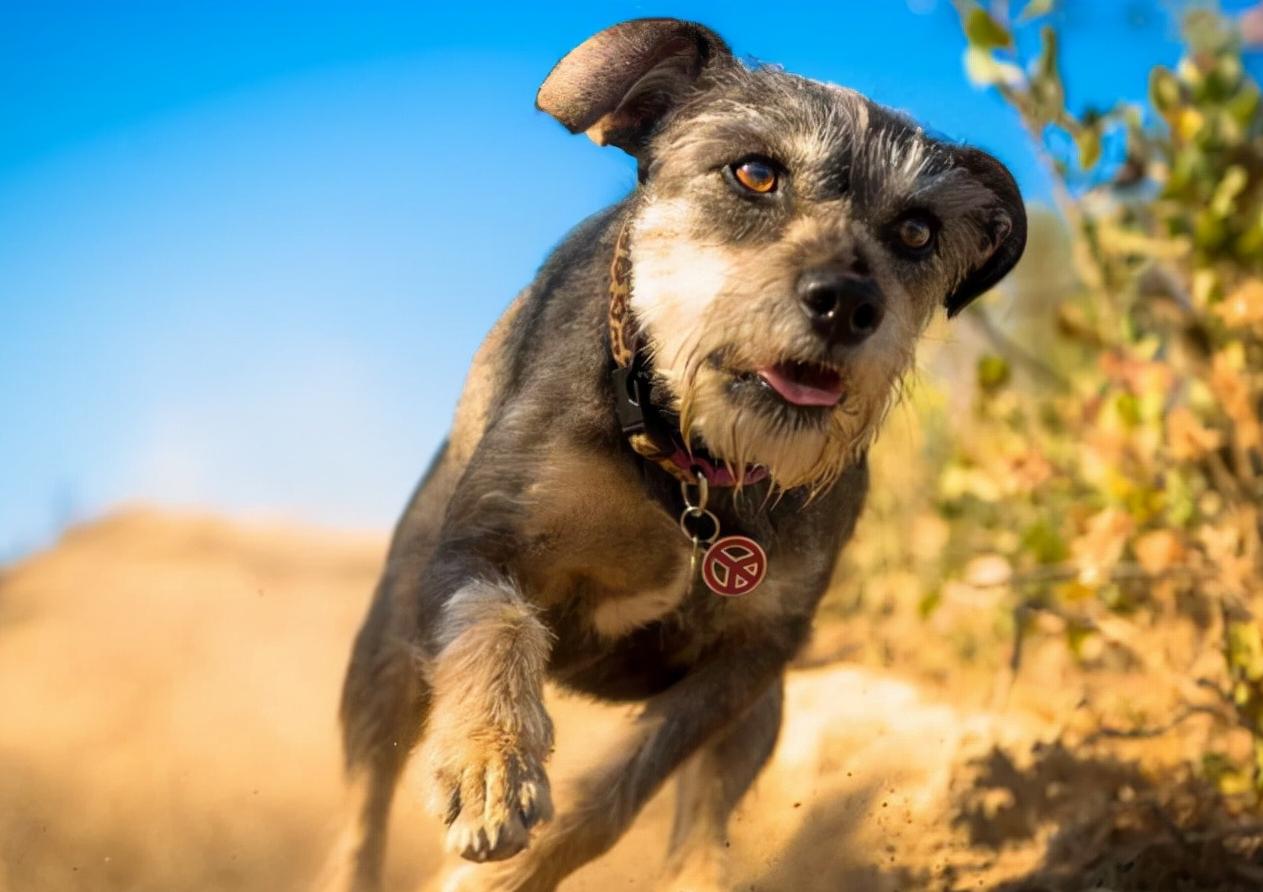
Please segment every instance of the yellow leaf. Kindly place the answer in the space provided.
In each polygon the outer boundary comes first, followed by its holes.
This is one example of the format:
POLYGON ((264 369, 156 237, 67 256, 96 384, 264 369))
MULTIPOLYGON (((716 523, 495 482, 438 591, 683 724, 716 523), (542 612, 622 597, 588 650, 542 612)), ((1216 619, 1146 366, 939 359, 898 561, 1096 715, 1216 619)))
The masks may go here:
POLYGON ((1263 325, 1263 279, 1249 279, 1213 308, 1216 314, 1228 325, 1234 327, 1249 327, 1263 325))
POLYGON ((1051 12, 1055 4, 1055 0, 1029 0, 1019 17, 1019 22, 1025 22, 1046 15, 1051 12))
POLYGON ((1176 128, 1179 135, 1184 141, 1191 141, 1198 135, 1205 123, 1204 116, 1194 108, 1189 107, 1181 110, 1176 122, 1176 128))
POLYGON ((1012 574, 1012 569, 1007 559, 1000 555, 992 554, 978 556, 970 561, 965 570, 965 578, 968 583, 976 587, 990 587, 1002 585, 1008 582, 1012 574))
POLYGON ((1213 270, 1203 268, 1196 271, 1193 277, 1193 295, 1196 302, 1201 305, 1208 304, 1214 296, 1219 287, 1218 277, 1213 270))
POLYGON ((1181 461, 1197 460, 1207 453, 1222 447, 1222 437, 1219 432, 1204 425, 1190 409, 1184 406, 1178 406, 1167 415, 1166 424, 1167 442, 1173 457, 1181 461))
MULTIPOLYGON (((1095 596, 1096 591, 1095 580, 1083 580, 1077 579, 1072 581, 1060 584, 1054 587, 1055 592, 1058 600, 1070 603, 1087 600, 1095 596)), ((1092 576, 1097 574, 1088 574, 1092 576)))
POLYGON ((1124 510, 1109 507, 1089 518, 1085 532, 1073 543, 1072 551, 1081 570, 1080 581, 1090 585, 1106 577, 1109 571, 1118 563, 1134 526, 1134 520, 1124 510))
POLYGON ((1171 530, 1156 530, 1144 534, 1137 538, 1133 545, 1138 562, 1147 573, 1158 574, 1182 563, 1185 558, 1185 549, 1179 536, 1171 530))
POLYGON ((976 46, 971 46, 965 51, 964 64, 967 76, 975 86, 986 87, 1001 84, 1012 86, 1022 83, 1023 77, 1021 69, 1010 63, 996 59, 990 51, 976 46))
POLYGON ((1263 444, 1263 434, 1244 370, 1245 360, 1240 345, 1236 344, 1215 354, 1212 361, 1211 388, 1225 412, 1232 421, 1234 438, 1239 448, 1244 449, 1256 448, 1263 444))

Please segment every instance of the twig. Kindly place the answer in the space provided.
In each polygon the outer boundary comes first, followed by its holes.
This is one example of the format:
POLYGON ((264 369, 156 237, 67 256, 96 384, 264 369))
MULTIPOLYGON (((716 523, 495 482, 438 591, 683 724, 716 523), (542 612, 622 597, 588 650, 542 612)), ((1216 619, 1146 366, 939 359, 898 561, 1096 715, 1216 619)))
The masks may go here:
MULTIPOLYGON (((1071 563, 1044 566, 1028 572, 1015 574, 1005 579, 969 584, 972 588, 981 589, 1041 584, 1079 579, 1084 569, 1071 563)), ((1211 574, 1188 567, 1176 566, 1155 573, 1145 570, 1136 563, 1120 563, 1111 568, 1106 576, 1109 581, 1162 581, 1173 578, 1210 579, 1211 574)), ((1042 604, 1028 603, 1028 607, 1047 611, 1052 609, 1042 604)))
POLYGON ((1206 714, 1222 721, 1231 721, 1215 708, 1207 705, 1188 705, 1169 722, 1159 726, 1129 729, 1112 728, 1107 726, 1099 728, 1085 739, 1085 743, 1091 744, 1103 738, 1114 739, 1151 739, 1165 735, 1194 715, 1206 714))
POLYGON ((1024 348, 998 328, 982 307, 965 317, 979 330, 997 352, 1015 364, 1024 368, 1037 378, 1062 390, 1070 390, 1070 382, 1024 348))
POLYGON ((998 712, 1006 711, 1021 668, 1026 637, 1025 630, 1025 619, 1031 611, 1025 602, 1020 602, 1013 608, 1014 636, 1012 650, 1008 663, 1004 670, 997 673, 992 694, 992 708, 998 712))
POLYGON ((1184 834, 1190 842, 1199 843, 1241 837, 1259 836, 1263 838, 1263 822, 1253 822, 1221 828, 1213 831, 1205 831, 1184 834))

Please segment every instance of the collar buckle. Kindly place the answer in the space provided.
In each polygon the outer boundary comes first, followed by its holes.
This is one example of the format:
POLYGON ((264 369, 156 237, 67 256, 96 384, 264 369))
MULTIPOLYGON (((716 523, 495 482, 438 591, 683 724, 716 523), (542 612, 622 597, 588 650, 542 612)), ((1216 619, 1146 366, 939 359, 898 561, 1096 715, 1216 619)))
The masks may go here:
POLYGON ((638 350, 630 367, 616 366, 611 373, 615 399, 616 416, 624 436, 637 440, 637 451, 651 459, 668 458, 674 453, 674 446, 671 434, 662 418, 651 402, 652 377, 638 350), (642 453, 640 443, 652 444, 653 454, 642 453))

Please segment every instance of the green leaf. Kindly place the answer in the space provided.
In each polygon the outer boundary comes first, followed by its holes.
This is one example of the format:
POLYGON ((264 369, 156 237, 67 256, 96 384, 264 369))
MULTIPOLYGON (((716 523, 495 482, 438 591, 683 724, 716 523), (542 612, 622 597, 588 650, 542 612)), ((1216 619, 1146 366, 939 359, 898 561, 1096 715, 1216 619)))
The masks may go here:
POLYGON ((1227 235, 1227 230, 1222 217, 1214 213, 1211 208, 1205 208, 1194 216, 1193 234, 1195 246, 1203 251, 1212 252, 1219 248, 1223 243, 1227 235))
POLYGON ((1021 540, 1022 549, 1032 555, 1038 563, 1046 565, 1058 563, 1069 558, 1069 548, 1057 529, 1045 520, 1041 519, 1030 526, 1023 532, 1021 540))
POLYGON ((1084 644, 1095 634, 1092 628, 1073 622, 1068 624, 1065 630, 1067 645, 1076 659, 1080 660, 1084 659, 1084 644))
POLYGON ((1181 104, 1182 100, 1182 91, 1178 80, 1174 74, 1162 66, 1156 66, 1152 71, 1150 77, 1150 100, 1155 109, 1164 116, 1170 117, 1181 104))
POLYGON ((1263 637, 1257 623, 1246 621, 1233 621, 1228 623, 1227 630, 1228 647, 1227 654, 1230 669, 1235 677, 1256 683, 1263 679, 1263 637))
POLYGON ((1057 35, 1053 28, 1046 26, 1041 31, 1041 48, 1039 56, 1030 64, 1030 95, 1034 103, 1036 114, 1046 122, 1058 121, 1065 117, 1065 107, 1064 90, 1059 68, 1057 35))
POLYGON ((1215 214, 1222 218, 1230 215, 1234 209, 1236 199, 1245 188, 1248 183, 1248 171, 1238 163, 1227 167, 1215 189, 1211 203, 1211 207, 1215 214))
POLYGON ((965 32, 970 44, 974 47, 985 49, 1007 48, 1012 46, 1012 38, 1009 32, 983 8, 975 6, 968 13, 965 20, 965 32))
POLYGON ((1244 266, 1257 266, 1263 257, 1263 219, 1246 227, 1234 243, 1233 248, 1238 260, 1244 266))
POLYGON ((1181 473, 1175 470, 1169 470, 1164 479, 1164 489, 1166 496, 1166 515, 1171 524, 1178 527, 1183 527, 1191 523, 1197 516, 1197 508, 1195 494, 1189 480, 1181 473))
POLYGON ((1128 392, 1118 393, 1115 399, 1115 409, 1119 416, 1126 426, 1133 428, 1140 424, 1142 418, 1139 399, 1133 394, 1128 392))
POLYGON ((978 360, 977 371, 977 379, 979 384, 984 390, 991 391, 997 390, 1007 384, 1011 376, 1011 370, 1008 362, 1002 357, 995 355, 985 355, 978 360))
POLYGON ((1260 95, 1257 87, 1250 83, 1235 95, 1226 105, 1226 110, 1239 125, 1248 126, 1254 119, 1259 106, 1260 95))
POLYGON ((1077 132, 1074 137, 1078 149, 1079 159, 1079 165, 1082 170, 1086 171, 1096 166, 1101 156, 1101 137, 1099 131, 1096 127, 1083 127, 1077 132))

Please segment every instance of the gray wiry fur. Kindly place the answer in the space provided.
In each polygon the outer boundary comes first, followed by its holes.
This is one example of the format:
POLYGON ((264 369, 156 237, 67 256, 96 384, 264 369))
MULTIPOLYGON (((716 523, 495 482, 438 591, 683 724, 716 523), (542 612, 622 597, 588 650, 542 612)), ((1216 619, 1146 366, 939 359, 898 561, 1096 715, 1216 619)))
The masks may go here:
POLYGON ((491 332, 474 361, 449 438, 401 519, 374 602, 354 646, 341 704, 346 752, 358 799, 349 884, 360 892, 379 888, 390 800, 408 753, 419 743, 432 806, 449 823, 448 846, 474 862, 449 885, 452 890, 547 890, 611 846, 666 778, 680 768, 681 786, 667 871, 678 888, 722 888, 725 821, 770 754, 781 721, 781 674, 805 638, 841 547, 853 530, 868 485, 865 455, 936 306, 954 313, 1005 274, 1022 252, 1026 220, 1013 180, 998 162, 978 151, 934 140, 913 123, 846 89, 737 63, 721 40, 701 26, 663 19, 623 23, 606 30, 563 59, 540 90, 539 105, 569 127, 636 155, 641 183, 628 199, 584 222, 561 244, 491 332), (685 433, 736 469, 763 464, 770 479, 710 495, 723 529, 757 538, 768 554, 769 575, 756 593, 726 600, 688 582, 689 544, 675 522, 682 505, 675 480, 631 451, 615 420, 607 326, 609 269, 617 234, 630 232, 633 311, 653 363, 656 402, 677 410, 685 433), (553 733, 540 696, 544 679, 600 698, 643 703, 625 737, 562 796, 554 819, 545 768, 553 733), (807 270, 843 270, 879 298, 884 315, 867 337, 842 343, 805 312, 800 279, 807 270), (791 362, 831 371, 842 395, 836 406, 803 406, 765 386, 766 370, 791 362), (755 156, 778 170, 777 189, 755 196, 733 181, 733 166, 755 156), (898 225, 910 212, 935 222, 933 248, 914 256, 898 245, 898 225))
MULTIPOLYGON (((914 346, 934 310, 994 253, 993 231, 1014 225, 1003 196, 961 164, 962 149, 930 139, 914 124, 850 91, 796 77, 768 67, 751 70, 735 65, 720 69, 692 89, 655 138, 640 201, 633 243, 634 309, 655 348, 655 370, 670 382, 686 425, 714 450, 738 462, 767 464, 779 485, 824 488, 867 450, 913 358, 914 346), (794 283, 804 269, 823 266, 866 267, 884 294, 887 318, 876 334, 858 347, 822 343, 793 299, 794 283), (850 385, 840 411, 810 418, 759 408, 735 414, 731 374, 788 359, 812 360, 839 368, 850 385), (785 171, 777 199, 754 204, 713 172, 734 161, 734 155, 774 158, 785 171), (932 214, 939 224, 938 251, 909 261, 890 246, 889 228, 911 210, 932 214)), ((752 394, 762 404, 762 388, 752 394)))

